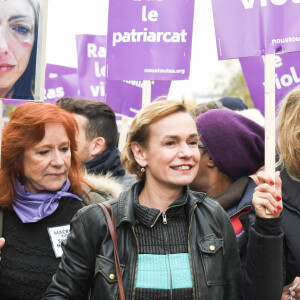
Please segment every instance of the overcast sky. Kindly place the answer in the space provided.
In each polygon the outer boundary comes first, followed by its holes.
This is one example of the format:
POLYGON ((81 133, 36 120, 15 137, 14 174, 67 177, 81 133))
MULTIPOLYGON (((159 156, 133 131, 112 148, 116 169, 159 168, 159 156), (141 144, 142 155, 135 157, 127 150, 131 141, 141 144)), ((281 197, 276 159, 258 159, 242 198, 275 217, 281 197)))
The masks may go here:
MULTIPOLYGON (((106 35, 107 31, 108 7, 108 0, 48 0, 48 13, 47 44, 46 61, 48 63, 73 67, 77 67, 77 59, 75 34, 85 34, 106 35)), ((217 59, 217 54, 212 12, 211 1, 207 0, 195 0, 195 9, 191 60, 190 79, 186 81, 180 81, 172 82, 172 84, 169 96, 180 100, 183 96, 189 99, 196 95, 205 95, 211 92, 215 76, 221 73, 227 75, 224 69, 224 62, 217 59)), ((239 64, 236 60, 235 64, 239 69, 239 64)))

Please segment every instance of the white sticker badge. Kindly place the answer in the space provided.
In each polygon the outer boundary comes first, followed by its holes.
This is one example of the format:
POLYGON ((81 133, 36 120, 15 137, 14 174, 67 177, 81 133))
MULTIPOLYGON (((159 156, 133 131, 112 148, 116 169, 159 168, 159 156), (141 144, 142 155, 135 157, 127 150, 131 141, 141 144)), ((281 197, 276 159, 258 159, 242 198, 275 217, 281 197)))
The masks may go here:
POLYGON ((70 226, 69 224, 67 225, 60 226, 56 227, 47 227, 48 231, 52 245, 54 253, 57 259, 61 257, 63 252, 61 246, 62 241, 66 239, 70 231, 70 226))

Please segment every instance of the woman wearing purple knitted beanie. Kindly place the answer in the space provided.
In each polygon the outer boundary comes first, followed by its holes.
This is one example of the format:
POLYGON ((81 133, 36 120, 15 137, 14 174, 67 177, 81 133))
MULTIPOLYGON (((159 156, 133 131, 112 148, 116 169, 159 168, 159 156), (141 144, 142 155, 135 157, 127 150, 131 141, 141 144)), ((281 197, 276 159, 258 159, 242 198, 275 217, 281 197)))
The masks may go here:
POLYGON ((264 129, 247 118, 227 109, 215 109, 196 117, 197 128, 201 141, 199 145, 201 156, 198 174, 190 186, 194 190, 205 192, 208 196, 217 200, 226 211, 230 217, 236 233, 243 268, 243 284, 242 288, 243 300, 264 299, 280 299, 282 290, 282 248, 278 247, 283 237, 281 230, 278 225, 279 218, 273 218, 280 215, 282 209, 280 205, 281 193, 281 182, 277 172, 275 189, 270 188, 274 183, 269 175, 263 172, 258 173, 257 187, 250 175, 258 171, 264 165, 264 129), (266 217, 266 207, 271 213, 266 217), (253 209, 249 212, 253 203, 253 209))
POLYGON ((239 217, 249 212, 251 208, 252 197, 256 184, 249 176, 257 172, 264 164, 264 128, 251 120, 233 111, 226 109, 214 109, 200 115, 196 118, 197 129, 200 137, 199 148, 201 156, 198 173, 196 177, 190 186, 192 190, 205 192, 208 196, 217 200, 229 216, 237 236, 241 259, 243 264, 247 241, 245 237, 245 232, 239 217))
POLYGON ((264 128, 247 118, 233 111, 226 109, 215 109, 198 116, 196 119, 197 129, 200 137, 199 148, 201 155, 201 159, 197 176, 190 186, 193 190, 205 192, 210 197, 216 199, 227 212, 231 218, 237 235, 243 230, 235 217, 245 211, 245 208, 251 206, 253 190, 257 186, 249 176, 257 172, 264 164, 264 128))

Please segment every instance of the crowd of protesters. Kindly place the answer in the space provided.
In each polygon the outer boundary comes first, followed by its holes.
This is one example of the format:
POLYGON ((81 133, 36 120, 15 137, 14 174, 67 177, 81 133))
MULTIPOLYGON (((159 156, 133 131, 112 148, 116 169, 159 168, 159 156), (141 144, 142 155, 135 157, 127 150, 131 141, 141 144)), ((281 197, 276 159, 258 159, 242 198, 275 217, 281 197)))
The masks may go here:
POLYGON ((260 120, 253 120, 245 113, 248 109, 241 99, 229 97, 199 105, 190 110, 181 102, 166 100, 155 101, 138 112, 130 127, 125 147, 120 154, 117 147, 118 135, 115 113, 107 104, 83 99, 61 98, 56 104, 26 103, 17 107, 3 131, 1 151, 0 190, 0 300, 51 299, 279 299, 300 299, 300 257, 298 249, 300 232, 298 225, 300 209, 297 199, 300 189, 300 153, 299 149, 300 129, 300 87, 296 87, 282 99, 278 112, 277 170, 274 179, 264 171, 264 129, 260 120), (104 212, 98 203, 109 202, 115 217, 118 254, 123 286, 119 282, 116 269, 114 246, 104 212))

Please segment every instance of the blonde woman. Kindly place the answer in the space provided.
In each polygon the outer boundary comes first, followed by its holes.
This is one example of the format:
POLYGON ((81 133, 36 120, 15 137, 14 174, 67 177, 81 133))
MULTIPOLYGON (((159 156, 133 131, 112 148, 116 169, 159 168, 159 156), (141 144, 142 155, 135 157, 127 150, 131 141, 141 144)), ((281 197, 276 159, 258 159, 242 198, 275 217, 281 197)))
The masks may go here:
MULTIPOLYGON (((175 101, 157 101, 142 109, 136 116, 131 126, 126 147, 122 154, 122 162, 129 172, 136 174, 139 181, 115 200, 110 202, 116 218, 120 262, 123 273, 123 282, 126 299, 240 299, 240 286, 241 270, 235 235, 228 216, 218 203, 208 198, 204 193, 192 192, 188 186, 197 174, 200 156, 198 148, 198 135, 195 123, 183 104, 175 101)), ((119 291, 115 271, 113 245, 103 212, 99 206, 91 206, 80 211, 73 219, 70 234, 63 246, 64 253, 61 264, 56 273, 44 299, 86 299, 91 289, 91 299, 118 299, 119 291)))
POLYGON ((253 236, 256 240, 255 247, 248 248, 248 257, 249 261, 248 266, 252 265, 251 270, 248 267, 247 278, 256 278, 256 287, 248 283, 248 287, 253 288, 251 292, 255 291, 259 297, 255 299, 300 299, 300 203, 299 199, 300 189, 300 85, 289 92, 280 103, 278 113, 278 131, 279 135, 278 144, 278 149, 279 159, 277 169, 280 173, 280 179, 277 174, 276 182, 278 183, 276 187, 277 192, 270 190, 267 184, 271 179, 266 173, 257 174, 261 184, 255 194, 253 203, 258 221, 253 225, 257 230, 253 236), (273 209, 278 212, 277 214, 265 215, 265 206, 269 209, 273 209), (281 206, 281 198, 282 196, 283 209, 281 215, 276 207, 277 205, 281 206), (260 274, 260 280, 257 280, 257 274, 260 274), (270 292, 275 292, 271 298, 270 292), (282 181, 282 189, 279 183, 282 181), (252 255, 256 252, 256 258, 252 255))
MULTIPOLYGON (((291 91, 283 100, 280 104, 278 119, 278 125, 279 135, 278 146, 280 158, 278 169, 280 171, 282 183, 282 196, 284 209, 282 213, 281 227, 284 233, 284 275, 283 279, 284 289, 284 294, 288 295, 288 288, 296 283, 300 282, 300 255, 299 251, 300 243, 300 207, 299 203, 300 183, 300 95, 300 85, 291 91)), ((293 294, 295 299, 300 299, 300 286, 294 289, 293 294)))

